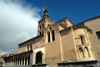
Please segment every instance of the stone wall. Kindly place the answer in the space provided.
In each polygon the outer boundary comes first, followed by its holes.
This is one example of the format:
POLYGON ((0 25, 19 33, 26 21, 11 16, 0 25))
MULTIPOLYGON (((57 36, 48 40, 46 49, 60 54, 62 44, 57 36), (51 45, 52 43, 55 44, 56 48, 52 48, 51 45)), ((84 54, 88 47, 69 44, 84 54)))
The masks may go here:
POLYGON ((63 31, 60 32, 61 38, 61 42, 62 54, 61 52, 62 56, 63 61, 74 61, 78 58, 76 58, 75 48, 74 44, 73 35, 71 28, 67 29, 63 31))
POLYGON ((96 60, 93 60, 89 61, 82 61, 72 62, 68 62, 58 63, 58 67, 100 67, 100 62, 99 62, 96 60))
POLYGON ((87 21, 85 21, 85 25, 91 30, 88 31, 89 39, 92 47, 92 51, 95 53, 93 53, 95 58, 97 59, 95 60, 100 60, 100 39, 97 38, 96 32, 99 31, 100 31, 100 16, 98 17, 96 17, 91 19, 87 21))
POLYGON ((43 35, 39 35, 41 36, 37 36, 31 39, 20 44, 19 45, 18 53, 21 53, 26 52, 32 50, 39 48, 44 47, 45 43, 45 39, 43 35), (29 50, 28 49, 29 47, 29 50))
POLYGON ((55 31, 55 40, 53 42, 51 37, 50 39, 51 39, 49 43, 48 41, 45 45, 45 62, 49 64, 50 66, 51 67, 57 67, 57 63, 60 62, 61 62, 61 51, 60 46, 61 48, 60 43, 61 43, 60 38, 59 27, 58 29, 59 25, 58 23, 55 27, 55 25, 53 26, 51 26, 44 32, 46 32, 53 30, 55 31), (49 28, 51 27, 51 30, 49 28))

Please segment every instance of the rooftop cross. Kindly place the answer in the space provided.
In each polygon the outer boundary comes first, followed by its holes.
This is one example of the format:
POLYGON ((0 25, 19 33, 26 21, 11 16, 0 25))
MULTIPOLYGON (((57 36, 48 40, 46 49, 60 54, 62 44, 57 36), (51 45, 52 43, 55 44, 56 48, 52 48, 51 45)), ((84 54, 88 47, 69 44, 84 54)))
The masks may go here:
POLYGON ((47 4, 46 4, 44 12, 43 18, 48 17, 49 17, 48 14, 47 8, 47 4))

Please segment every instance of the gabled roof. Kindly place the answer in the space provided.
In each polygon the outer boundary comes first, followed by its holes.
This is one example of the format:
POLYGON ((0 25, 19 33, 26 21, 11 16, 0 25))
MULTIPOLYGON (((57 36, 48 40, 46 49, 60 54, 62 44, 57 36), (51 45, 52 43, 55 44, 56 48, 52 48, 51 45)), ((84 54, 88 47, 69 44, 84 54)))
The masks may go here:
POLYGON ((66 31, 71 29, 72 26, 73 29, 84 28, 85 28, 89 30, 89 28, 88 27, 83 24, 85 23, 81 23, 74 25, 66 28, 60 31, 61 32, 66 31))
POLYGON ((30 39, 19 44, 19 46, 32 40, 34 40, 39 37, 43 36, 44 35, 43 34, 39 35, 30 39))
POLYGON ((44 18, 42 18, 42 19, 38 21, 38 23, 46 18, 52 22, 54 22, 47 17, 44 18))
POLYGON ((15 56, 26 54, 34 52, 32 51, 33 50, 21 53, 10 55, 3 57, 4 59, 9 58, 15 56))
POLYGON ((58 22, 58 24, 62 21, 66 19, 67 19, 74 25, 66 16, 65 18, 60 20, 53 24, 57 24, 58 22))
POLYGON ((96 16, 98 17, 94 17, 83 21, 84 22, 90 21, 95 19, 100 18, 100 16, 96 16))
POLYGON ((67 19, 69 21, 70 21, 72 25, 74 25, 66 16, 65 18, 61 20, 56 22, 57 23, 53 23, 55 24, 53 25, 58 24, 62 27, 65 28, 67 27, 61 23, 63 21, 67 19))

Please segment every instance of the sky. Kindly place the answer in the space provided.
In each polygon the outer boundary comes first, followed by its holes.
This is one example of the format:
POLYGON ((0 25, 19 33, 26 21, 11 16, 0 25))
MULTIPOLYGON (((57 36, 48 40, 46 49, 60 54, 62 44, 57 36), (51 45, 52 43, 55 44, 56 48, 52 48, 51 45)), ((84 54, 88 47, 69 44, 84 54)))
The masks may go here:
POLYGON ((66 17, 74 24, 77 24, 84 21, 85 20, 98 16, 100 16, 100 0, 0 0, 0 50, 3 55, 6 54, 7 54, 11 51, 17 52, 18 50, 18 44, 23 42, 27 40, 36 36, 37 35, 38 21, 42 18, 44 9, 47 3, 47 7, 49 18, 55 23, 60 20, 66 17))

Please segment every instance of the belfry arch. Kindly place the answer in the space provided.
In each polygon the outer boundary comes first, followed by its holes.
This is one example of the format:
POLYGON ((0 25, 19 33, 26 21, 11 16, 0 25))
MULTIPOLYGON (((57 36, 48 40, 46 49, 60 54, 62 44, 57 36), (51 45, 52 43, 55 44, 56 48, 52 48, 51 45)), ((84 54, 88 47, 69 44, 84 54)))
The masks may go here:
POLYGON ((50 32, 48 32, 48 42, 50 42, 50 32))
POLYGON ((55 31, 53 30, 51 31, 52 37, 52 41, 55 41, 55 31))

